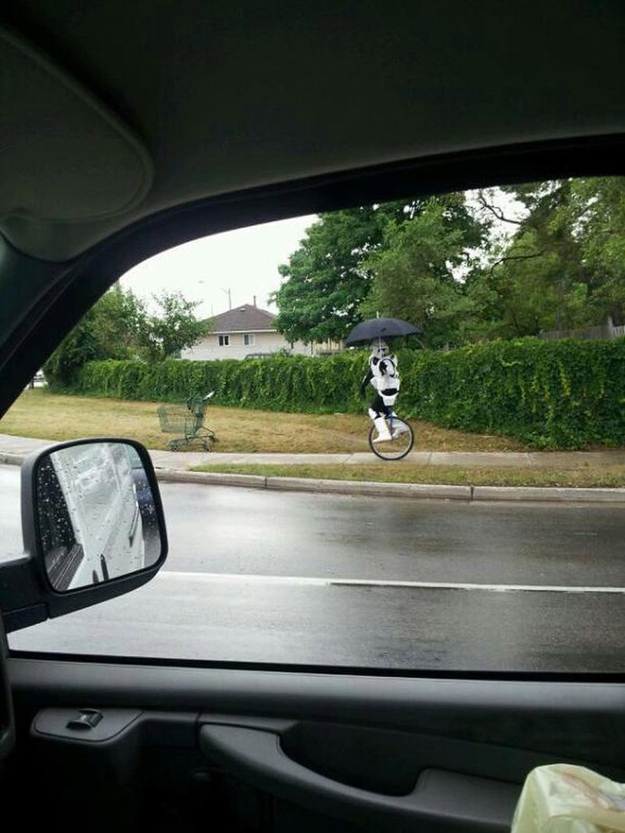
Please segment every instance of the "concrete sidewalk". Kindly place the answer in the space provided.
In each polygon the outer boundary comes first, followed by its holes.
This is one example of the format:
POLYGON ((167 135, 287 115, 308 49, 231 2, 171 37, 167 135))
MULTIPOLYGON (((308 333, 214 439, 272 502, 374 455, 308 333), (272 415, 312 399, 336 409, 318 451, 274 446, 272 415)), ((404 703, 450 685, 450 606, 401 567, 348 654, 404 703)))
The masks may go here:
MULTIPOLYGON (((625 450, 586 452, 442 452, 414 451, 396 465, 445 466, 510 467, 571 469, 587 466, 625 465, 625 450)), ((180 470, 203 464, 252 464, 303 465, 326 464, 355 465, 371 464, 388 465, 370 452, 362 452, 347 454, 232 453, 213 452, 209 453, 150 451, 155 466, 180 470)), ((2 444, 0 436, 0 449, 2 444)))
MULTIPOLYGON (((625 465, 625 450, 616 449, 593 452, 444 452, 414 451, 396 465, 411 464, 425 466, 457 466, 573 469, 586 466, 625 465)), ((337 464, 342 465, 373 464, 388 465, 369 452, 322 454, 188 452, 149 450, 155 468, 176 471, 187 471, 198 465, 207 464, 263 464, 292 465, 337 464)), ((52 444, 57 441, 12 436, 0 434, 0 462, 20 462, 28 454, 52 444)))
MULTIPOLYGON (((213 484, 288 491, 329 492, 350 495, 365 495, 443 500, 484 501, 515 501, 585 503, 625 503, 625 489, 614 488, 492 487, 355 481, 189 471, 192 467, 205 463, 275 463, 284 465, 326 463, 352 464, 361 463, 385 463, 369 453, 345 454, 253 454, 186 452, 174 452, 150 450, 159 481, 213 484)), ((625 464, 625 450, 596 452, 521 453, 483 452, 414 452, 406 459, 410 462, 425 465, 502 466, 531 468, 552 467, 564 468, 625 464)), ((19 465, 27 455, 51 445, 53 441, 0 435, 0 463, 19 465)))

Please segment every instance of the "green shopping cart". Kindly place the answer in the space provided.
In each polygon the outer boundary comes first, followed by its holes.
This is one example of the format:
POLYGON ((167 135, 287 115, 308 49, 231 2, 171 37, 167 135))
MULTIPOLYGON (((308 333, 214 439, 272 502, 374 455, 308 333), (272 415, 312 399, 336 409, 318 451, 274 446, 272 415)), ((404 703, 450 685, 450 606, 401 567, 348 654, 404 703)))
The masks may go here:
POLYGON ((185 404, 163 405, 158 408, 158 415, 162 432, 184 435, 171 440, 168 444, 168 448, 173 451, 178 451, 183 446, 188 446, 198 441, 205 451, 211 451, 212 444, 218 441, 217 434, 203 424, 205 412, 210 400, 214 394, 214 390, 208 394, 202 398, 197 397, 188 399, 185 404))

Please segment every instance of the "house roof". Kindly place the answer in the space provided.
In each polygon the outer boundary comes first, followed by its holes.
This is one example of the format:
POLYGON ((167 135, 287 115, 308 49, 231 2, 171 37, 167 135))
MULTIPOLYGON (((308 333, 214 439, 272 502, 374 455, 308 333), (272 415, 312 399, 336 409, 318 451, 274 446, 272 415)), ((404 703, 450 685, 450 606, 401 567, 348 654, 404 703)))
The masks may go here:
POLYGON ((249 304, 244 304, 214 317, 207 319, 211 334, 222 333, 241 332, 276 331, 274 320, 277 316, 272 313, 249 304))

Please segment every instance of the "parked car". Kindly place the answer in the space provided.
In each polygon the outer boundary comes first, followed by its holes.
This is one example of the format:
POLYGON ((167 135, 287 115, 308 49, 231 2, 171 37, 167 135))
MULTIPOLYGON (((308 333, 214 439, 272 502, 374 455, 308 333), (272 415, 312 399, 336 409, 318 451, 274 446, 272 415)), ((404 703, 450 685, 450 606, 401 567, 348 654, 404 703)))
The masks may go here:
POLYGON ((151 483, 143 462, 134 448, 128 446, 126 450, 129 458, 131 473, 133 478, 135 493, 141 517, 144 546, 144 558, 146 563, 151 564, 158 558, 160 539, 157 514, 155 510, 154 497, 151 483))

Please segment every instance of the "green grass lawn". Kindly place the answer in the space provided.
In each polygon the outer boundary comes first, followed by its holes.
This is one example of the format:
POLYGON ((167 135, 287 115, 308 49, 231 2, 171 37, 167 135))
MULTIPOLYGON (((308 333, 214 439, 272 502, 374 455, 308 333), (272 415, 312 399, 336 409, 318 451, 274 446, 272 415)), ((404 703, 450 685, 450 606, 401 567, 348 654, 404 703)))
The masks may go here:
POLYGON ((425 484, 559 487, 625 487, 625 466, 620 465, 591 467, 587 465, 569 469, 522 468, 445 466, 432 465, 420 466, 407 463, 382 462, 362 465, 343 464, 325 465, 208 464, 194 467, 194 471, 218 472, 270 476, 316 478, 324 479, 425 484))
MULTIPOLYGON (((157 414, 158 402, 134 402, 114 399, 70 396, 53 394, 43 389, 34 389, 23 393, 0 422, 0 433, 55 440, 97 436, 119 436, 135 438, 151 449, 165 449, 172 436, 161 433, 157 414)), ((269 412, 241 408, 209 406, 206 413, 205 424, 217 432, 220 441, 215 450, 226 452, 348 453, 369 450, 367 439, 370 423, 367 415, 338 414, 318 415, 269 412)), ((518 441, 502 437, 466 433, 437 427, 427 423, 412 421, 416 436, 415 449, 430 451, 521 451, 532 450, 518 441)))
MULTIPOLYGON (((362 465, 278 465, 208 464, 195 470, 282 476, 411 483, 536 486, 625 487, 625 466, 590 466, 584 464, 568 469, 441 466, 373 461, 362 465)), ((157 414, 158 402, 140 402, 51 394, 43 388, 25 391, 0 422, 0 433, 55 440, 95 436, 125 436, 135 438, 151 449, 165 449, 172 436, 161 433, 157 414)), ((221 440, 215 450, 227 452, 275 452, 308 453, 369 451, 366 438, 370 423, 366 415, 315 415, 268 412, 238 408, 209 406, 205 422, 217 432, 221 440)), ((518 442, 506 438, 464 433, 413 421, 416 434, 415 449, 426 451, 526 451, 531 449, 518 442)))

